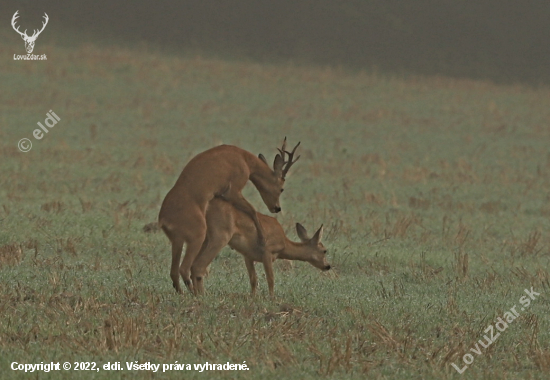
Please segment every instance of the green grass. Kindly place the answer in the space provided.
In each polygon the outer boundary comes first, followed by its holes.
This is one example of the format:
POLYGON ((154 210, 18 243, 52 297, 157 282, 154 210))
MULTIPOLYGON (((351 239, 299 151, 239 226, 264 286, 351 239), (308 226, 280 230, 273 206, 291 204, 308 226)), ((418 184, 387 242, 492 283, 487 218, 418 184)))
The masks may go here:
MULTIPOLYGON (((247 363, 249 371, 217 372, 216 378, 314 379, 319 378, 425 379, 544 378, 550 367, 550 345, 548 308, 550 240, 550 90, 442 78, 394 77, 328 68, 253 64, 95 45, 66 48, 52 44, 38 45, 36 53, 48 53, 47 62, 13 61, 13 53, 22 54, 22 42, 14 38, 0 44, 0 316, 0 367, 5 379, 37 376, 9 370, 10 363, 71 362, 119 362, 190 363, 247 363), (323 273, 304 263, 277 263, 275 270, 275 301, 268 298, 262 270, 258 297, 251 299, 244 261, 226 247, 212 265, 205 297, 178 296, 171 287, 169 240, 161 233, 143 233, 142 226, 156 220, 161 201, 192 156, 220 143, 234 144, 272 160, 284 135, 292 145, 301 140, 300 161, 291 169, 282 201, 283 213, 277 217, 293 241, 295 221, 312 231, 325 224, 325 242, 334 271, 323 273), (453 367, 484 334, 484 330, 518 302, 526 287, 541 293, 491 346, 481 353, 461 376, 453 367), (39 142, 31 133, 51 108, 62 120, 39 142), (21 153, 16 142, 25 137, 33 141, 32 151, 21 153)), ((204 378, 213 374, 193 371, 158 373, 121 371, 87 372, 85 378, 204 378)), ((260 211, 268 213, 255 189, 248 185, 244 194, 260 211)), ((75 371, 40 373, 38 378, 75 378, 75 371)))

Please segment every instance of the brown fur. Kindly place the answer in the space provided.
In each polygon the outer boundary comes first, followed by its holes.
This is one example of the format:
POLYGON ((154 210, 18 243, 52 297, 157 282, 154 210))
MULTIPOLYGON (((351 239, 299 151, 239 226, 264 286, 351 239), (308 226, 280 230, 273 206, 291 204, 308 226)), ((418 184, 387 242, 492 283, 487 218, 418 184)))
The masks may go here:
POLYGON ((250 280, 252 294, 255 294, 257 283, 257 277, 254 267, 254 262, 262 262, 265 270, 270 294, 273 297, 274 279, 272 262, 277 259, 297 260, 305 261, 322 270, 329 270, 330 266, 326 259, 326 249, 320 241, 322 234, 322 226, 311 239, 307 235, 307 231, 298 223, 296 227, 301 243, 292 242, 286 237, 283 229, 275 218, 259 213, 257 215, 263 226, 266 238, 266 249, 262 251, 257 249, 257 232, 252 221, 248 216, 221 199, 215 199, 210 202, 206 215, 207 229, 207 236, 204 244, 192 265, 191 274, 193 285, 198 294, 202 294, 204 290, 203 280, 208 266, 224 246, 228 245, 244 256, 250 280))
POLYGON ((285 168, 284 156, 276 155, 272 170, 266 163, 263 157, 259 158, 249 152, 234 146, 222 145, 210 149, 195 156, 184 168, 174 186, 165 197, 159 215, 159 225, 172 243, 172 262, 170 275, 176 292, 183 293, 178 280, 181 275, 188 289, 194 293, 190 277, 190 269, 205 240, 207 227, 205 215, 208 203, 216 197, 221 197, 249 216, 258 232, 258 246, 261 251, 264 245, 264 233, 254 208, 242 195, 241 191, 249 179, 259 191, 264 202, 271 212, 280 212, 279 198, 284 185, 284 174, 290 165, 285 168), (187 246, 185 255, 180 265, 182 249, 185 242, 187 246))

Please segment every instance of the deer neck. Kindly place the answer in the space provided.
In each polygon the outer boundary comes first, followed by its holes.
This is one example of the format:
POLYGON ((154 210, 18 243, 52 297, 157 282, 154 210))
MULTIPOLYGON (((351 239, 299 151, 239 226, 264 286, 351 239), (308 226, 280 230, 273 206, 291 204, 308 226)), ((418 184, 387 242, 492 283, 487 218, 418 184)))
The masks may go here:
POLYGON ((246 157, 246 161, 250 171, 250 180, 258 189, 258 186, 263 187, 261 184, 269 180, 272 175, 272 170, 260 159, 252 154, 248 154, 246 157))
POLYGON ((285 244, 285 248, 279 253, 278 258, 281 259, 303 261, 308 261, 311 259, 311 255, 308 253, 308 249, 306 243, 298 243, 290 241, 286 238, 285 244))

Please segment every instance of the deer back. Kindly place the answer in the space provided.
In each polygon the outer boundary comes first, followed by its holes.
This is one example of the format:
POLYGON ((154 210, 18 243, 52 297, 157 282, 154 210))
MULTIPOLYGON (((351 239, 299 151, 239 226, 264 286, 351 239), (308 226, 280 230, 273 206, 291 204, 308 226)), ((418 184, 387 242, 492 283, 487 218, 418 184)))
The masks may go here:
MULTIPOLYGON (((258 249, 258 235, 257 230, 251 218, 243 212, 238 210, 229 203, 219 198, 215 198, 209 203, 206 215, 207 223, 207 233, 208 239, 225 239, 227 244, 233 249, 250 258, 255 261, 262 261, 261 250, 258 249)), ((271 252, 277 252, 283 249, 285 245, 285 237, 284 232, 278 221, 274 218, 260 213, 256 213, 265 231, 266 243, 266 251, 271 252)))

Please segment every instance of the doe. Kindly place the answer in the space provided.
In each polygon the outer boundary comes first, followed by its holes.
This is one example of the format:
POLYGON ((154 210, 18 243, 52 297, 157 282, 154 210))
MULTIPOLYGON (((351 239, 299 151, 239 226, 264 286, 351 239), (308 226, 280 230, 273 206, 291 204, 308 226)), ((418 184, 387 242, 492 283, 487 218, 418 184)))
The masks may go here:
POLYGON ((206 241, 191 267, 191 276, 194 288, 199 295, 204 293, 204 277, 207 272, 207 268, 224 246, 228 245, 243 255, 248 272, 251 288, 251 294, 255 294, 257 286, 257 277, 254 266, 254 261, 263 263, 267 279, 270 297, 274 295, 274 277, 272 264, 274 260, 281 259, 305 261, 322 270, 327 272, 331 267, 326 258, 326 249, 320 241, 323 233, 323 226, 320 227, 312 237, 308 237, 306 229, 300 224, 296 223, 296 230, 301 242, 297 243, 289 240, 286 236, 282 227, 275 218, 260 213, 256 215, 263 225, 266 236, 266 247, 264 251, 257 250, 257 232, 251 218, 220 198, 216 198, 210 202, 206 215, 207 229, 206 241))

